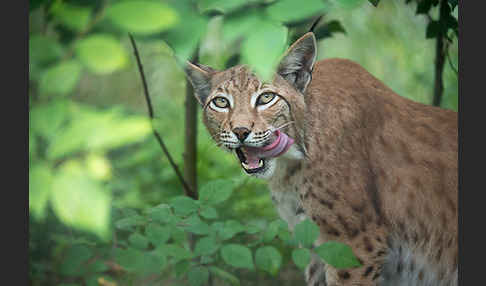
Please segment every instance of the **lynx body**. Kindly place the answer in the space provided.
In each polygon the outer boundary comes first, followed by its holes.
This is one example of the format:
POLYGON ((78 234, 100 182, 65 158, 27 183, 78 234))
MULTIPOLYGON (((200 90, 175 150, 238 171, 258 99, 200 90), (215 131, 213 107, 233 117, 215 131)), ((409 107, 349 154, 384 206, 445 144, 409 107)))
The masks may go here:
POLYGON ((188 64, 186 71, 203 108, 204 122, 213 138, 226 149, 236 153, 244 170, 248 173, 268 181, 273 200, 282 218, 288 222, 291 229, 301 220, 309 217, 321 228, 316 245, 332 239, 348 244, 361 262, 361 267, 339 270, 314 259, 306 270, 305 277, 308 285, 458 285, 458 225, 457 198, 458 191, 457 154, 457 113, 414 102, 398 95, 356 63, 341 59, 329 59, 316 62, 316 42, 313 33, 308 33, 294 43, 284 56, 271 83, 261 82, 246 66, 237 66, 224 71, 216 71, 206 66, 188 64), (266 156, 260 151, 280 137, 278 130, 292 139, 293 144, 286 146, 286 152, 277 156, 266 156))

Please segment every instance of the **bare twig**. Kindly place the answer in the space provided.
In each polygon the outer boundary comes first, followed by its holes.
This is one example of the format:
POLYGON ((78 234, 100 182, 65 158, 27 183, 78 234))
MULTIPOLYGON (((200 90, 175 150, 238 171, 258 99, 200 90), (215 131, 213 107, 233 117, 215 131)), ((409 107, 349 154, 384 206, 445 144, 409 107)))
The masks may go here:
POLYGON ((450 42, 448 42, 446 46, 447 46, 447 58, 451 68, 454 72, 456 75, 457 77, 458 75, 458 69, 453 65, 450 55, 450 50, 449 48, 452 43, 450 42))
POLYGON ((153 109, 148 90, 147 83, 145 77, 143 68, 135 41, 132 35, 130 33, 129 36, 133 48, 143 85, 145 98, 147 103, 148 111, 151 122, 153 132, 158 142, 168 159, 170 164, 174 170, 184 188, 186 194, 190 194, 193 192, 189 186, 184 179, 178 167, 175 163, 166 146, 163 140, 159 134, 156 130, 153 124, 153 120, 154 118, 153 113, 153 109))
POLYGON ((447 53, 448 61, 452 70, 453 70, 457 77, 458 73, 458 69, 454 66, 450 57, 449 50, 447 53))
POLYGON ((313 23, 310 29, 309 28, 309 32, 314 32, 314 30, 317 25, 320 21, 322 19, 323 15, 320 15, 313 23))
MULTIPOLYGON (((104 0, 101 5, 101 7, 97 13, 90 21, 83 30, 80 31, 75 37, 72 41, 74 43, 78 41, 88 34, 94 27, 94 26, 104 18, 106 12, 106 8, 107 8, 110 1, 111 0, 104 0)), ((74 53, 74 45, 71 46, 71 47, 63 57, 63 60, 66 60, 71 59, 74 53)))

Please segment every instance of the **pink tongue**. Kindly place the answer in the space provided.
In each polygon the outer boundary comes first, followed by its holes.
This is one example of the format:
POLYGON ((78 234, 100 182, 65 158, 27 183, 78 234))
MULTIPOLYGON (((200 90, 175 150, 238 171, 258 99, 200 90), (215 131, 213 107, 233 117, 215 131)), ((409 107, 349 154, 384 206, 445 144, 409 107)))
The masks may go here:
POLYGON ((290 147, 294 142, 294 140, 278 130, 276 132, 277 137, 274 142, 262 148, 244 147, 247 163, 250 169, 258 168, 260 158, 264 158, 277 157, 285 153, 290 147))

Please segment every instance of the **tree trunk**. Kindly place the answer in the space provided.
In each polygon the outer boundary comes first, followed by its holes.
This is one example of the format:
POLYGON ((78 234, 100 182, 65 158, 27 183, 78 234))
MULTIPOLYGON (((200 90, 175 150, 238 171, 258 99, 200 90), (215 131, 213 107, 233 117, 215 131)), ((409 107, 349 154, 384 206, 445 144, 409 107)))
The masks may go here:
MULTIPOLYGON (((197 120, 198 104, 194 95, 192 84, 186 79, 186 87, 185 110, 185 140, 184 163, 184 177, 192 192, 185 194, 194 199, 198 199, 197 186, 197 120)), ((197 61, 197 50, 193 59, 197 61)))
POLYGON ((448 4, 446 0, 442 0, 440 3, 439 21, 440 25, 436 40, 436 47, 435 70, 435 78, 434 89, 433 106, 440 106, 441 104, 444 89, 443 82, 443 74, 446 52, 446 48, 444 41, 446 35, 444 34, 447 30, 443 28, 446 14, 444 10, 448 4))

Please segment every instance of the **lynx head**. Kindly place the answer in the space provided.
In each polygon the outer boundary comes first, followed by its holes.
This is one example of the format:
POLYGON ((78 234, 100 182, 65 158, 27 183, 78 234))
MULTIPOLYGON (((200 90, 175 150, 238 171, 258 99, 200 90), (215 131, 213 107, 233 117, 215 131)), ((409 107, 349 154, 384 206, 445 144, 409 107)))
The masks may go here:
POLYGON ((276 158, 282 155, 299 154, 305 153, 305 148, 303 142, 303 117, 305 110, 304 93, 311 80, 312 71, 316 58, 316 42, 314 34, 309 32, 296 41, 287 51, 284 55, 271 82, 262 82, 247 66, 239 65, 223 71, 217 71, 204 65, 187 63, 186 73, 194 88, 195 95, 203 109, 203 121, 214 140, 227 150, 235 152, 239 159, 243 168, 246 172, 263 178, 271 176, 276 166, 276 158), (293 152, 287 152, 291 147, 293 152))

